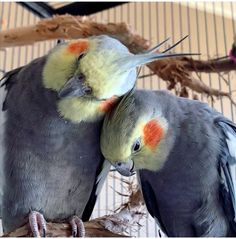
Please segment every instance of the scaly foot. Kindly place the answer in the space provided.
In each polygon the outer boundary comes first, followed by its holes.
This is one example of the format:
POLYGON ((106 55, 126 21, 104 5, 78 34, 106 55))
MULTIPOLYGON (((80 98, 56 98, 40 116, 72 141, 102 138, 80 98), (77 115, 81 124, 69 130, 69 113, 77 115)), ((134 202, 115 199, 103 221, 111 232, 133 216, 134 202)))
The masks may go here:
POLYGON ((85 237, 85 230, 84 225, 82 221, 79 217, 75 216, 73 216, 70 221, 70 224, 72 228, 72 236, 75 237, 85 237))
POLYGON ((31 211, 31 213, 29 215, 29 221, 30 227, 34 237, 40 237, 40 229, 42 232, 42 236, 45 237, 46 237, 46 222, 43 215, 40 213, 36 211, 31 211))

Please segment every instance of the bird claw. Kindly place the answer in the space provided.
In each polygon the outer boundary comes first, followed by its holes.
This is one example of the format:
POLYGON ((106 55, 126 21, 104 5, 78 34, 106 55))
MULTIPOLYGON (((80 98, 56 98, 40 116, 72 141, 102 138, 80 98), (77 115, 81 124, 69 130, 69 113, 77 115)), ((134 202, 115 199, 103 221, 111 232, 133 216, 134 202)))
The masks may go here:
POLYGON ((72 228, 72 236, 75 237, 85 237, 85 230, 84 225, 82 221, 79 217, 75 216, 74 215, 70 221, 70 224, 72 228))
POLYGON ((46 222, 43 215, 40 213, 36 211, 31 211, 31 213, 29 215, 29 222, 31 230, 33 234, 33 237, 40 237, 40 233, 39 228, 42 230, 42 237, 46 237, 46 222))

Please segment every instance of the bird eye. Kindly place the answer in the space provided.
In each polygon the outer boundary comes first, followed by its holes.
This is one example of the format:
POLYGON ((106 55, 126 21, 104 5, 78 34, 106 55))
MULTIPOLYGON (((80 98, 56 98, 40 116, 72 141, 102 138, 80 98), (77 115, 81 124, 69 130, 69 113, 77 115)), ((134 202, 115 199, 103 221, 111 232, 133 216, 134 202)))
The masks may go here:
POLYGON ((132 152, 136 152, 140 150, 141 146, 141 140, 139 139, 137 139, 133 145, 132 148, 132 152))
POLYGON ((82 53, 82 55, 81 53, 77 59, 78 63, 85 55, 85 53, 82 53))

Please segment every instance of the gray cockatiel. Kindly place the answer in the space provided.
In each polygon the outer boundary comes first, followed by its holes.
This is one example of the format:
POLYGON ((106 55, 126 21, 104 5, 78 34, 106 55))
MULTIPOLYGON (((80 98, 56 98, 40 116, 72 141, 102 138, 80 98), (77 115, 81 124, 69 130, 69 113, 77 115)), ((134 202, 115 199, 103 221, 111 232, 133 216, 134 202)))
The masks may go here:
POLYGON ((206 104, 200 102, 174 96, 166 91, 142 91, 129 92, 111 112, 105 116, 101 137, 101 149, 103 154, 123 176, 131 176, 136 169, 141 188, 148 211, 155 219, 164 232, 169 236, 208 236, 212 237, 229 236, 236 236, 236 204, 235 193, 236 177, 235 173, 236 157, 236 125, 222 115, 211 108, 206 104))
POLYGON ((77 225, 80 229, 81 223, 79 219, 88 220, 91 214, 98 194, 102 184, 109 170, 109 165, 103 163, 103 157, 100 151, 100 130, 104 115, 119 97, 127 92, 134 86, 136 79, 136 67, 159 58, 175 56, 179 54, 155 54, 151 51, 138 55, 131 54, 125 46, 118 41, 107 36, 99 36, 86 39, 75 40, 58 45, 46 56, 37 59, 25 66, 14 70, 6 74, 4 83, 7 93, 3 108, 6 112, 7 117, 6 121, 4 169, 3 229, 5 233, 13 230, 27 222, 28 218, 34 235, 39 235, 38 224, 45 234, 46 229, 45 220, 56 221, 65 221, 72 217, 71 221, 73 235, 77 235, 77 225))

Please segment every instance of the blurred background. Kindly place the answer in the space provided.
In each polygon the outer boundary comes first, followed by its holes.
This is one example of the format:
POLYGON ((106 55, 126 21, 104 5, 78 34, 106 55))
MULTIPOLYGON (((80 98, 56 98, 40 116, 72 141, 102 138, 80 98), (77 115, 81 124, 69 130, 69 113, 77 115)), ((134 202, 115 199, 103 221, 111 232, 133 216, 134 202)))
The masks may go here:
MULTIPOLYGON (((60 2, 28 3, 0 2, 0 31, 35 24, 42 18, 49 17, 54 14, 62 14, 69 13, 75 15, 90 15, 94 17, 95 21, 104 23, 109 22, 117 23, 124 22, 128 23, 136 30, 138 34, 149 40, 153 46, 171 36, 170 42, 165 45, 163 49, 186 35, 190 36, 175 48, 172 52, 184 52, 201 53, 201 55, 194 58, 204 60, 227 56, 230 50, 236 34, 236 2, 170 2, 166 3, 154 2, 136 2, 124 3, 108 2, 84 3, 60 2)), ((56 41, 46 41, 32 45, 0 49, 0 77, 5 72, 26 64, 34 59, 46 54, 56 43, 56 41)), ((111 213, 120 206, 122 202, 125 202, 126 197, 119 195, 127 193, 126 189, 121 182, 119 174, 112 171, 105 184, 93 214, 93 218, 111 213)), ((236 102, 236 70, 229 73, 198 73, 198 75, 193 74, 193 77, 199 77, 204 83, 213 88, 232 93, 232 97, 236 102)), ((228 98, 213 99, 202 94, 198 94, 198 98, 216 109, 235 122, 236 112, 236 108, 228 98)), ((160 79, 155 75, 151 75, 151 71, 147 68, 143 67, 140 73, 140 78, 138 81, 138 87, 148 89, 167 89, 167 83, 160 79)), ((153 219, 147 214, 136 229, 129 232, 132 236, 145 237, 154 237, 159 235, 153 219)), ((2 134, 4 119, 4 115, 2 111, 0 114, 0 138, 2 134)), ((2 87, 0 90, 0 103, 2 103, 4 95, 2 87)), ((3 150, 0 142, 0 158, 2 155, 3 150)), ((125 180, 135 181, 135 176, 125 180)), ((190 91, 190 99, 194 93, 190 91)))

